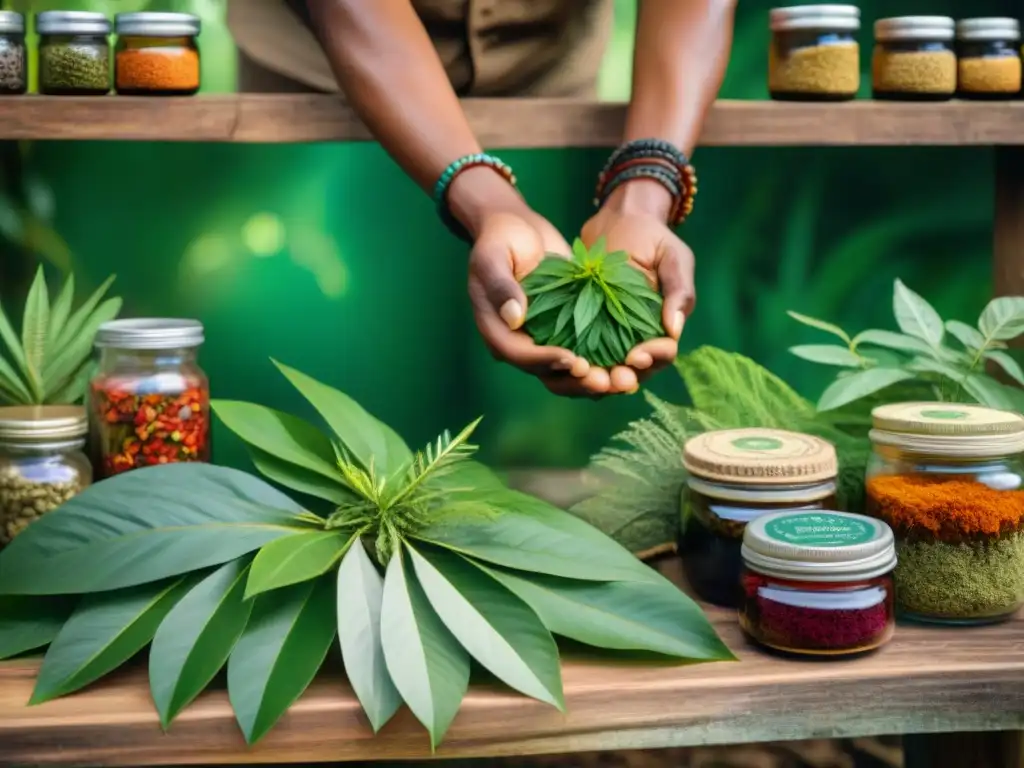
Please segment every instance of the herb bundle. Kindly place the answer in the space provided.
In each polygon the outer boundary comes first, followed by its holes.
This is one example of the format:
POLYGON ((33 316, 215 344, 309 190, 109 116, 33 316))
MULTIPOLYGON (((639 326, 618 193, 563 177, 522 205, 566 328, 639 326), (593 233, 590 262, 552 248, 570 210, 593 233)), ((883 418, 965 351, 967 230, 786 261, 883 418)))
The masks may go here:
POLYGON ((661 322, 662 297, 649 286, 643 274, 628 263, 628 254, 621 252, 606 253, 603 237, 590 250, 578 239, 574 242, 572 259, 555 256, 546 257, 521 283, 529 301, 525 329, 537 344, 563 347, 601 368, 624 363, 629 351, 640 342, 666 335, 661 322))
POLYGON ((48 646, 33 695, 36 704, 71 693, 112 672, 148 645, 152 697, 165 728, 226 667, 229 698, 247 742, 253 743, 267 733, 310 684, 328 655, 339 650, 348 678, 375 732, 405 703, 428 730, 432 747, 441 741, 468 690, 471 658, 513 689, 563 710, 564 703, 556 634, 594 647, 653 652, 697 661, 733 658, 695 603, 609 538, 566 512, 504 486, 489 470, 471 460, 473 423, 454 437, 447 433, 415 453, 398 435, 344 394, 284 365, 278 367, 330 427, 329 434, 298 417, 250 403, 221 401, 212 405, 219 418, 248 445, 256 469, 279 485, 331 504, 329 514, 315 515, 272 486, 242 471, 202 464, 172 464, 141 469, 100 482, 26 529, 0 556, 0 658, 48 646))

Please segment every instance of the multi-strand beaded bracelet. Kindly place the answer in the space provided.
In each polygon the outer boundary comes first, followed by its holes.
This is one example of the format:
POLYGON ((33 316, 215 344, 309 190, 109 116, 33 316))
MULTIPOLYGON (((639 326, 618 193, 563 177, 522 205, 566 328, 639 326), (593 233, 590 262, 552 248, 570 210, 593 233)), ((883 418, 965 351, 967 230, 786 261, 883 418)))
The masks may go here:
MULTIPOLYGON (((631 180, 645 178, 661 183, 672 195, 673 201, 668 221, 669 226, 676 227, 683 223, 692 211, 697 188, 696 174, 683 153, 670 143, 659 139, 643 139, 626 143, 613 152, 599 176, 594 202, 599 209, 616 189, 631 180)), ((484 153, 476 153, 460 158, 449 165, 440 176, 433 189, 433 198, 439 215, 446 227, 459 238, 469 241, 469 236, 465 229, 452 215, 447 199, 452 183, 462 172, 475 167, 488 167, 504 177, 512 187, 517 189, 516 178, 510 166, 494 156, 484 153)))

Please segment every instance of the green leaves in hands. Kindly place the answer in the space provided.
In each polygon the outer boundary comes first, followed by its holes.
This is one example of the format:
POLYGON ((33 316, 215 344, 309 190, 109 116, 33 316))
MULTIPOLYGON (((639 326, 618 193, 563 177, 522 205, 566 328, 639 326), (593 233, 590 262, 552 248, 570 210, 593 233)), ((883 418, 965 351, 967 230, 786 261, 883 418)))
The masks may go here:
POLYGON ((247 600, 259 594, 313 579, 325 573, 335 565, 353 541, 353 536, 339 531, 308 530, 276 539, 263 547, 253 562, 245 590, 245 596, 247 600))
POLYGON ((647 283, 646 278, 628 262, 628 255, 623 252, 606 254, 604 241, 600 240, 589 250, 578 238, 574 243, 572 260, 550 255, 522 281, 522 285, 529 301, 525 329, 537 344, 564 347, 598 366, 607 367, 623 363, 629 351, 640 342, 665 335, 661 319, 662 299, 647 283))

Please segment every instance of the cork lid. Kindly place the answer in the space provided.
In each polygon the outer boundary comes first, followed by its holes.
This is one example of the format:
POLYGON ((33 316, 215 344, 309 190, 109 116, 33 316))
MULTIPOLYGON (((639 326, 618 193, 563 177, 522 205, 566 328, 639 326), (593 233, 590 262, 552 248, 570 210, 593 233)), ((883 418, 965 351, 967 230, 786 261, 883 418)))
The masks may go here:
POLYGON ((87 433, 88 429, 86 408, 78 406, 34 405, 0 408, 0 442, 20 444, 38 444, 81 440, 87 433))
POLYGON ((818 483, 834 478, 839 470, 835 448, 829 443, 814 436, 774 429, 749 428, 708 432, 690 439, 684 446, 683 462, 688 472, 697 477, 718 482, 763 485, 818 483))
POLYGON ((892 403, 878 407, 872 413, 873 427, 870 438, 877 445, 888 445, 906 450, 969 458, 1006 456, 1024 451, 1024 415, 970 404, 932 402, 892 403))

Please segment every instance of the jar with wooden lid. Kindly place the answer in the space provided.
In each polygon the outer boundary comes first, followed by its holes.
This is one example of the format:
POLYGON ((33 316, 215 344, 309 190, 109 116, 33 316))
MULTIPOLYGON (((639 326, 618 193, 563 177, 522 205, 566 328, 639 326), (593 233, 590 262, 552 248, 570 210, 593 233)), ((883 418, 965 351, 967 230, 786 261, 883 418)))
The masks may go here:
POLYGON ((895 532, 899 564, 895 572, 897 609, 905 618, 935 623, 974 624, 995 622, 1011 617, 1024 602, 1024 462, 1024 416, 974 405, 943 403, 904 403, 882 406, 873 411, 872 452, 867 471, 866 494, 868 514, 886 522, 895 532))
POLYGON ((679 547, 687 579, 699 598, 718 605, 734 607, 740 596, 741 545, 745 527, 752 521, 769 512, 831 508, 835 506, 838 467, 835 449, 830 443, 813 436, 773 429, 740 429, 709 432, 690 439, 684 447, 683 462, 689 475, 681 503, 681 530, 679 547))
POLYGON ((115 78, 117 93, 124 95, 182 96, 194 95, 200 89, 200 55, 197 41, 201 27, 200 19, 192 14, 160 12, 119 13, 115 18, 115 28, 118 38, 115 55, 115 78))
POLYGON ((1022 87, 1021 34, 1019 20, 1012 18, 975 18, 958 21, 956 28, 958 55, 958 95, 963 98, 982 99, 1008 99, 1020 94, 1022 87))
POLYGON ((775 8, 770 11, 771 42, 769 47, 768 84, 771 97, 778 100, 837 101, 854 99, 860 86, 860 57, 856 35, 860 28, 860 9, 852 5, 825 4, 775 8))
POLYGON ((48 95, 105 95, 111 90, 111 74, 109 36, 111 29, 110 21, 101 13, 78 11, 50 11, 36 14, 36 30, 39 35, 39 92, 48 95))
POLYGON ((748 637, 761 646, 789 655, 823 657, 847 657, 877 650, 892 638, 895 628, 892 573, 897 563, 892 530, 882 522, 860 515, 826 510, 822 511, 774 513, 760 517, 746 528, 743 544, 742 602, 739 611, 740 626, 748 637))
POLYGON ((873 95, 875 99, 933 101, 948 100, 955 94, 957 85, 957 59, 954 46, 955 22, 951 17, 935 16, 905 16, 877 20, 874 25, 875 43, 872 59, 873 95))
POLYGON ((0 408, 0 547, 9 543, 35 520, 55 509, 90 485, 92 481, 92 467, 84 451, 88 426, 85 408, 72 406, 19 406, 0 408))
POLYGON ((20 95, 26 93, 28 80, 27 71, 27 61, 25 41, 25 21, 22 14, 12 11, 0 11, 0 95, 20 95))

